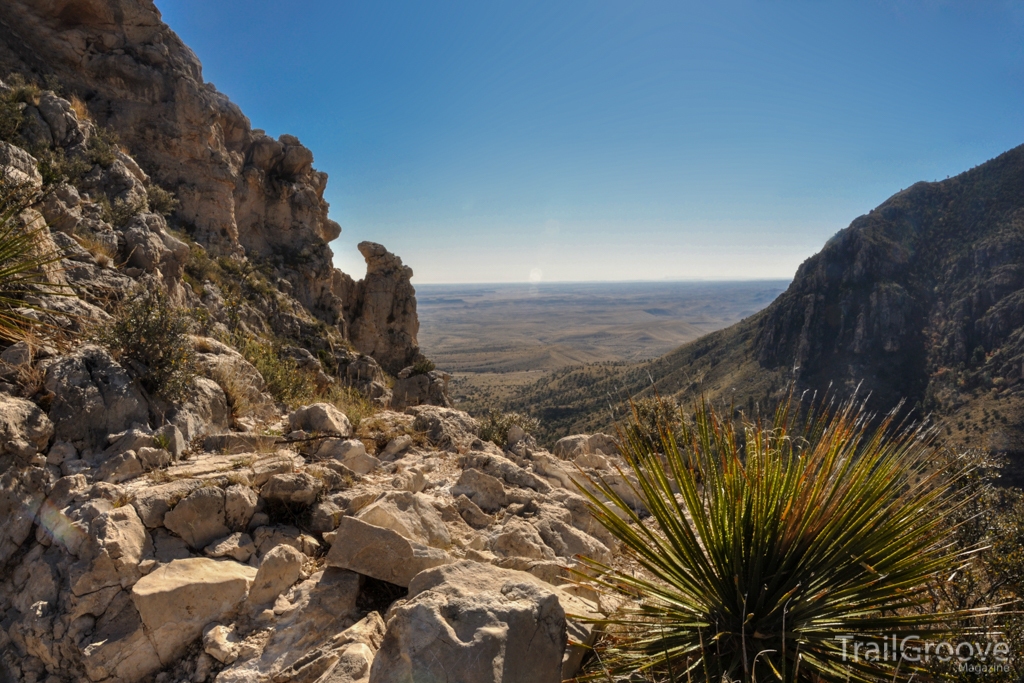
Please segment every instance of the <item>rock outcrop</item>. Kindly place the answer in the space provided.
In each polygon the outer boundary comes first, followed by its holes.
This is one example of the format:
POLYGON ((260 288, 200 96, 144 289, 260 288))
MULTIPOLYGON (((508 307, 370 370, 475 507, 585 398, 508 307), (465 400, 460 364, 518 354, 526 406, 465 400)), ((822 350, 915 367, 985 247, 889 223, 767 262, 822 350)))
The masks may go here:
MULTIPOLYGON (((367 278, 358 282, 334 268, 328 243, 339 236, 341 227, 328 217, 328 204, 323 198, 328 175, 313 168, 313 153, 290 134, 274 139, 252 126, 237 106, 203 79, 200 61, 164 22, 151 0, 61 0, 41 3, 28 0, 12 0, 0 6, 0 76, 14 71, 56 81, 83 100, 98 124, 115 131, 132 156, 118 152, 101 181, 57 192, 47 207, 68 234, 81 222, 93 220, 80 205, 79 190, 92 194, 100 188, 130 206, 144 202, 150 183, 175 191, 178 203, 173 220, 211 254, 270 266, 279 295, 292 299, 395 374, 418 356, 415 292, 409 280, 413 272, 379 244, 359 244, 368 266, 367 278)), ((30 145, 59 148, 69 157, 85 151, 97 128, 79 119, 68 101, 47 93, 26 108, 25 135, 30 145)), ((128 267, 166 276, 180 276, 190 253, 188 245, 157 226, 163 220, 152 214, 134 221, 122 232, 128 267)), ((40 180, 34 164, 19 157, 25 152, 5 147, 0 162, 34 181, 40 180)), ((297 323, 287 315, 270 315, 267 322, 279 335, 293 336, 297 323)), ((120 245, 105 232, 113 251, 120 245)))

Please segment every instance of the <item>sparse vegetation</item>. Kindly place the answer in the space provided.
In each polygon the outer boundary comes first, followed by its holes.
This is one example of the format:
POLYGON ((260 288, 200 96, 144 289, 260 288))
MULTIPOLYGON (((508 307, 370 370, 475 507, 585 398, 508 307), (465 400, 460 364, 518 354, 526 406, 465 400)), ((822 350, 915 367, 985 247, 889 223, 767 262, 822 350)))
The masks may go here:
POLYGON ((427 358, 419 358, 412 366, 412 375, 423 375, 435 370, 435 363, 427 358))
POLYGON ((664 427, 660 444, 651 443, 642 430, 623 431, 623 455, 637 482, 635 491, 650 517, 646 519, 605 481, 592 482, 594 491, 585 491, 597 520, 621 542, 632 565, 626 570, 586 561, 600 576, 596 586, 625 602, 607 624, 611 628, 595 662, 595 676, 646 674, 654 680, 895 681, 930 675, 924 663, 843 657, 842 638, 853 634, 880 649, 883 637, 912 635, 940 640, 965 613, 937 606, 931 589, 959 570, 969 553, 956 545, 954 522, 977 498, 959 486, 976 468, 959 458, 942 459, 931 432, 915 428, 896 430, 892 415, 871 428, 871 419, 851 403, 834 412, 810 410, 799 419, 787 401, 769 422, 736 422, 701 402, 681 425, 678 440, 664 427))
POLYGON ((106 218, 115 228, 122 228, 127 226, 131 221, 135 217, 148 209, 147 202, 145 197, 128 198, 117 198, 109 206, 106 218))
POLYGON ((47 227, 24 226, 19 218, 20 213, 37 198, 33 189, 16 183, 0 173, 0 339, 15 341, 22 339, 38 324, 26 311, 47 312, 46 306, 35 302, 39 295, 62 295, 67 293, 66 285, 51 282, 46 269, 59 261, 62 255, 43 246, 42 239, 47 227))
POLYGON ((174 213, 180 205, 173 192, 167 190, 155 184, 150 184, 147 189, 148 209, 166 217, 174 213))
POLYGON ((539 429, 539 422, 534 418, 515 412, 503 412, 496 410, 491 410, 485 417, 480 420, 480 439, 490 441, 501 447, 506 446, 508 430, 513 426, 518 426, 530 435, 539 429))
POLYGON ((362 396, 355 390, 335 383, 324 385, 317 383, 317 374, 311 370, 299 367, 293 359, 281 357, 279 345, 260 338, 242 333, 235 333, 228 343, 238 350, 260 373, 266 384, 266 390, 276 400, 292 408, 317 402, 326 402, 335 405, 348 416, 354 427, 358 426, 363 419, 377 412, 377 407, 362 396))
POLYGON ((173 307, 163 291, 137 288, 128 294, 115 310, 113 322, 99 334, 100 341, 108 346, 120 362, 134 372, 146 390, 173 403, 182 400, 192 386, 196 374, 195 354, 190 337, 195 321, 189 310, 173 307))
POLYGON ((90 165, 83 159, 79 157, 68 157, 63 148, 58 147, 54 149, 44 149, 34 150, 34 155, 38 162, 38 167, 43 179, 44 185, 49 186, 58 184, 62 182, 76 183, 90 169, 90 165))
POLYGON ((91 163, 100 165, 104 169, 109 168, 117 158, 117 153, 120 142, 116 133, 108 128, 97 125, 89 139, 87 145, 88 158, 91 163))

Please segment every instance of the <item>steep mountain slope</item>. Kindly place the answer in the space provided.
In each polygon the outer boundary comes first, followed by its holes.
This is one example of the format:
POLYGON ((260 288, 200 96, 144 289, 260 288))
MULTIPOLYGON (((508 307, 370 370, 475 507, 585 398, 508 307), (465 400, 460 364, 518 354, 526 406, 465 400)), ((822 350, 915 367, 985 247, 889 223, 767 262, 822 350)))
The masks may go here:
MULTIPOLYGON (((313 168, 313 153, 290 134, 274 139, 253 127, 238 107, 203 78, 199 59, 164 22, 152 0, 12 0, 0 4, 0 77, 19 72, 41 82, 59 84, 65 94, 82 99, 95 122, 114 131, 145 172, 160 186, 174 191, 180 203, 172 222, 214 255, 243 259, 273 271, 273 284, 326 324, 335 327, 362 352, 373 355, 389 372, 396 373, 417 358, 417 320, 409 270, 389 254, 364 252, 371 275, 362 283, 334 268, 328 243, 339 235, 342 228, 328 217, 328 204, 323 198, 328 175, 313 168)), ((48 147, 53 139, 34 141, 48 147)), ((288 334, 287 325, 274 331, 288 334)))
POLYGON ((802 263, 790 287, 765 310, 727 329, 702 338, 644 366, 632 368, 580 368, 566 374, 561 388, 535 386, 525 389, 515 402, 524 407, 532 403, 556 419, 559 406, 566 407, 575 427, 595 428, 609 414, 606 395, 580 406, 574 392, 618 388, 617 394, 691 395, 700 391, 745 409, 794 385, 798 389, 850 393, 858 387, 875 409, 888 410, 904 398, 911 411, 935 413, 947 422, 950 435, 961 442, 1009 451, 1021 450, 1020 425, 1024 418, 1019 409, 1024 348, 1024 147, 1019 147, 954 178, 934 183, 920 182, 894 196, 835 235, 819 253, 802 263), (977 438, 979 420, 991 424, 984 445, 977 438))

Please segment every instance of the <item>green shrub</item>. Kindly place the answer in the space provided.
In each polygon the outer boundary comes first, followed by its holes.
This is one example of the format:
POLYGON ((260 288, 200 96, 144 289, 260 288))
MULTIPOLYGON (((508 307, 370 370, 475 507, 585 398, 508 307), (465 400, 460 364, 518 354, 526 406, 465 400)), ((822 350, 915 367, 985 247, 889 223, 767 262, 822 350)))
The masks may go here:
POLYGON ((16 341, 24 338, 39 323, 18 310, 26 309, 45 312, 49 310, 46 306, 35 302, 38 295, 64 295, 69 293, 66 286, 52 283, 47 274, 47 268, 61 259, 61 254, 43 246, 41 240, 47 233, 47 227, 26 228, 18 218, 19 214, 38 197, 33 188, 13 182, 4 175, 0 173, 0 339, 16 341))
POLYGON ((702 402, 689 420, 680 421, 678 440, 667 427, 656 445, 639 432, 622 431, 623 451, 639 502, 624 500, 625 489, 599 479, 582 488, 596 519, 624 545, 628 563, 612 568, 587 559, 590 570, 601 577, 595 585, 622 601, 622 607, 606 621, 610 633, 599 649, 598 675, 642 673, 655 680, 740 681, 891 681, 929 674, 923 663, 842 656, 848 635, 881 650, 884 637, 914 635, 938 641, 950 634, 949 623, 965 614, 932 610, 932 586, 956 572, 967 555, 954 549, 953 517, 968 504, 956 486, 973 468, 957 460, 939 464, 933 435, 921 429, 894 430, 892 415, 872 429, 870 417, 849 404, 834 412, 811 413, 799 421, 785 404, 770 423, 733 423, 702 402))
POLYGON ((150 210, 166 217, 174 213, 179 208, 180 203, 176 198, 173 192, 166 190, 155 184, 151 184, 147 189, 147 197, 150 210))
POLYGON ((299 367, 294 360, 280 355, 280 345, 249 335, 237 333, 227 342, 242 354, 262 375, 268 393, 277 401, 293 408, 318 402, 332 403, 348 416, 354 427, 358 427, 361 420, 377 412, 378 408, 355 390, 335 383, 324 386, 317 382, 317 372, 299 367))
POLYGON ((502 412, 492 409, 480 422, 480 438, 485 441, 490 441, 501 447, 506 446, 508 430, 513 426, 519 426, 527 433, 534 433, 539 427, 539 421, 533 418, 516 412, 502 412))
POLYGON ((87 143, 87 153, 89 161, 93 164, 97 164, 105 169, 110 167, 117 158, 117 148, 119 144, 119 139, 116 133, 108 128, 97 125, 87 143))
POLYGON ((420 375, 427 374, 435 369, 435 363, 426 358, 419 358, 412 366, 412 370, 411 375, 420 375))
POLYGON ((68 158, 63 148, 59 147, 55 149, 45 149, 33 150, 38 163, 38 168, 43 179, 44 185, 50 186, 65 182, 74 183, 87 173, 90 167, 84 159, 77 157, 68 158))
POLYGON ((109 217, 109 221, 115 228, 122 228, 127 226, 131 220, 148 209, 147 202, 145 196, 133 199, 116 198, 110 206, 109 217))
POLYGON ((13 142, 17 136, 23 120, 22 107, 19 102, 12 97, 10 92, 0 95, 0 140, 7 142, 13 142))
POLYGON ((172 307, 165 293, 140 287, 131 291, 114 311, 113 322, 100 334, 100 341, 109 347, 119 362, 133 372, 146 390, 173 403, 184 399, 193 385, 196 372, 195 352, 190 337, 195 325, 192 313, 186 309, 172 307))

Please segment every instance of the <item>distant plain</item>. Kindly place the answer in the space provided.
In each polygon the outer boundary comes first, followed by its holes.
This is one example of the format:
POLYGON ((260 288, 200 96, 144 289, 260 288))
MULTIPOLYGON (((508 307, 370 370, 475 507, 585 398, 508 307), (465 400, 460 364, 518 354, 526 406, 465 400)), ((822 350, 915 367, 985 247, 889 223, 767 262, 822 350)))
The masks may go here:
POLYGON ((441 369, 453 373, 453 397, 457 404, 471 410, 489 403, 500 405, 512 389, 535 382, 545 374, 565 367, 597 363, 636 363, 656 357, 708 333, 730 325, 764 308, 789 285, 787 280, 727 282, 652 282, 416 285, 420 324, 419 342, 422 350, 441 369))

